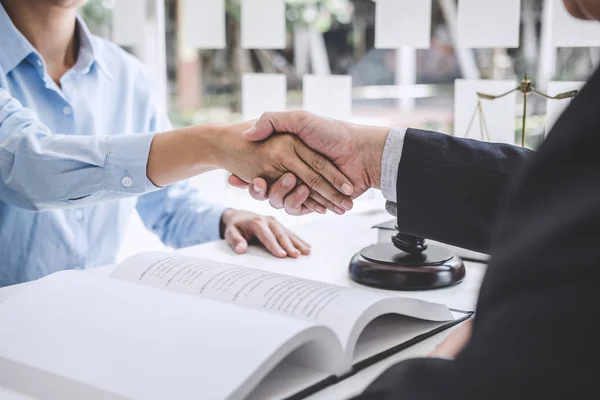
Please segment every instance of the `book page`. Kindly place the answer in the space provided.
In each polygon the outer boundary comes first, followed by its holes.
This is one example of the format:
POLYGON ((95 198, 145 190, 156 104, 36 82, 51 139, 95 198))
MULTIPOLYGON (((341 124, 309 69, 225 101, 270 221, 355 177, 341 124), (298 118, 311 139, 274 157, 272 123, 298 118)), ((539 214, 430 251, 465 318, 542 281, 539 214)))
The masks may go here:
MULTIPOLYGON (((357 363, 391 348, 399 344, 404 343, 430 331, 446 324, 447 322, 421 320, 401 315, 386 314, 377 318, 367 325, 359 337, 354 352, 353 363, 357 363)), ((452 311, 456 320, 465 317, 465 313, 452 311)))
POLYGON ((294 352, 312 363, 311 368, 335 374, 341 371, 342 350, 335 334, 329 329, 306 321, 238 307, 228 304, 154 289, 145 286, 78 271, 62 271, 43 278, 0 305, 0 384, 38 399, 85 400, 116 399, 244 399, 272 369, 294 352))
POLYGON ((154 252, 137 255, 125 261, 113 272, 112 277, 126 280, 182 293, 191 294, 211 299, 306 320, 317 322, 331 328, 338 334, 341 343, 350 344, 352 349, 359 333, 353 331, 356 325, 362 327, 380 314, 394 312, 422 319, 442 321, 453 319, 446 306, 413 299, 390 296, 373 291, 334 285, 250 268, 166 253, 158 253, 154 252))

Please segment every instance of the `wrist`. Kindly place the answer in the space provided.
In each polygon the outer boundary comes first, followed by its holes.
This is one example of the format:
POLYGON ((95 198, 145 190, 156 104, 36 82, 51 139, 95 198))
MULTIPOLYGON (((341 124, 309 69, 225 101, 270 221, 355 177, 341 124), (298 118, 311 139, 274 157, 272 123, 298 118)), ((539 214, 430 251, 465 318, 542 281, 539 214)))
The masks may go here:
POLYGON ((225 159, 227 143, 229 142, 229 137, 225 137, 226 130, 224 128, 225 124, 211 124, 210 127, 207 125, 201 125, 194 128, 195 132, 194 133, 195 141, 192 152, 201 152, 205 154, 205 162, 216 169, 224 168, 223 164, 225 159))
POLYGON ((161 187, 183 180, 215 168, 212 162, 212 151, 210 143, 210 134, 214 132, 214 126, 210 125, 191 127, 169 132, 157 133, 154 137, 149 152, 146 170, 148 179, 156 186, 161 187))
POLYGON ((220 169, 224 169, 233 173, 237 172, 238 165, 248 151, 248 147, 253 144, 243 137, 241 133, 251 127, 252 123, 247 122, 239 123, 221 124, 216 127, 216 134, 210 139, 211 143, 211 156, 213 164, 220 169))
POLYGON ((370 126, 357 126, 353 128, 352 134, 359 138, 359 148, 363 158, 364 172, 367 183, 370 188, 381 189, 382 163, 383 156, 386 140, 389 133, 389 128, 370 126))

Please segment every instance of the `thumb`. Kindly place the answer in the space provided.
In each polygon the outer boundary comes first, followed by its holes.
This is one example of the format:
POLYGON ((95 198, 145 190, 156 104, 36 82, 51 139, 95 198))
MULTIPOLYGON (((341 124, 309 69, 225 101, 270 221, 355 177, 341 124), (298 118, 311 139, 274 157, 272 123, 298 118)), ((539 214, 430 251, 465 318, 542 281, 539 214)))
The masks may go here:
POLYGON ((225 235, 225 239, 234 251, 238 254, 242 254, 247 250, 248 244, 246 240, 241 233, 238 228, 234 225, 233 225, 226 228, 225 235))
POLYGON ((280 132, 285 133, 300 134, 299 122, 303 119, 305 115, 303 111, 294 111, 292 112, 269 112, 263 113, 254 126, 243 132, 243 136, 250 141, 258 141, 266 139, 274 133, 280 132))

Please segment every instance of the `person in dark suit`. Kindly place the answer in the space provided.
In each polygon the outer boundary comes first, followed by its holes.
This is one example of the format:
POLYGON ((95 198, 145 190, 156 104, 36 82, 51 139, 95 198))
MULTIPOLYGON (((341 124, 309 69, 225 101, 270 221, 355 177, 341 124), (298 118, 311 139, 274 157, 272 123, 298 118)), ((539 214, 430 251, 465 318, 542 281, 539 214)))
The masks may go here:
MULTIPOLYGON (((354 184, 356 197, 369 188, 381 188, 388 200, 394 202, 400 231, 491 254, 490 264, 481 288, 474 324, 465 324, 450 335, 429 357, 407 360, 391 367, 355 399, 539 399, 596 398, 600 353, 596 321, 600 316, 598 297, 600 286, 600 111, 600 73, 598 69, 557 122, 538 152, 501 144, 490 144, 426 131, 364 127, 319 117, 305 112, 266 113, 245 136, 253 141, 263 139, 275 131, 295 133, 310 147, 331 160, 354 184)), ((299 195, 294 187, 273 183, 269 189, 265 181, 256 178, 252 183, 251 194, 293 214, 308 213, 320 199, 299 195)), ((600 1, 596 0, 565 1, 568 10, 577 17, 600 19, 600 1)), ((244 183, 232 176, 231 183, 243 187, 244 183)))

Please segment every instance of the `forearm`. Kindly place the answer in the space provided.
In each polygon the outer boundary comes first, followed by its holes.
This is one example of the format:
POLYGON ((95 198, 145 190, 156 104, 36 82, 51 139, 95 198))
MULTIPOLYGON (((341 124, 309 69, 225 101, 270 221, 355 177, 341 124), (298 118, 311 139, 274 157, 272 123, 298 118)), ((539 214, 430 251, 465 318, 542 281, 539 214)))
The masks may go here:
POLYGON ((219 167, 219 161, 217 157, 215 135, 217 137, 216 126, 211 124, 197 126, 156 134, 149 152, 147 167, 147 175, 154 185, 161 187, 189 178, 219 167))

